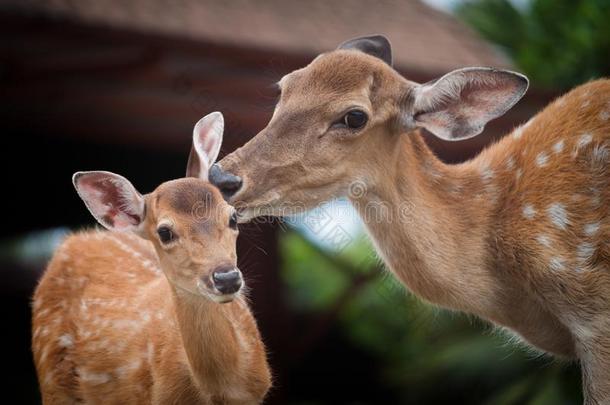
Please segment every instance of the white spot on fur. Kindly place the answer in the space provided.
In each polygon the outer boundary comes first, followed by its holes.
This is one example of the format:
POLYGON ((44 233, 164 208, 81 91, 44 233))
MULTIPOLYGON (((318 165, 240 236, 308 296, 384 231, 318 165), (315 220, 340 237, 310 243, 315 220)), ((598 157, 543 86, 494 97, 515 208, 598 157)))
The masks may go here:
POLYGON ((570 322, 571 329, 574 334, 580 338, 580 339, 585 340, 592 338, 596 335, 595 334, 591 328, 582 324, 581 322, 570 322))
POLYGON ((600 120, 605 121, 607 121, 610 116, 610 112, 606 110, 602 110, 599 114, 599 116, 600 120))
POLYGON ((82 315, 86 316, 86 315, 88 311, 88 306, 85 300, 81 300, 80 307, 80 311, 82 315))
POLYGON ((538 235, 536 239, 540 244, 546 247, 551 247, 551 242, 550 238, 546 235, 538 235))
POLYGON ((47 371, 47 373, 44 379, 44 384, 48 386, 49 385, 54 384, 54 373, 51 371, 47 371))
POLYGON ((154 349, 153 343, 150 341, 147 342, 146 357, 149 365, 152 366, 153 363, 154 349))
POLYGON ((591 134, 587 133, 585 134, 584 134, 579 138, 578 145, 580 147, 586 146, 588 144, 592 141, 593 137, 591 134))
POLYGON ((594 194, 592 198, 591 199, 591 203, 593 207, 598 207, 600 206, 602 201, 601 200, 601 196, 598 194, 594 194))
POLYGON ((590 104, 590 100, 586 100, 582 103, 581 107, 584 108, 588 107, 590 104))
POLYGON ((558 153, 562 152, 564 148, 564 144, 565 144, 563 140, 560 140, 555 143, 552 148, 554 153, 558 154, 558 153))
POLYGON ((82 328, 78 328, 78 334, 81 339, 84 340, 88 339, 93 334, 88 330, 86 330, 81 327, 82 328))
POLYGON ((95 373, 87 371, 81 367, 76 367, 76 371, 82 381, 96 385, 108 383, 111 379, 110 374, 106 373, 95 373))
POLYGON ((488 162, 484 162, 479 168, 481 177, 484 182, 488 182, 492 180, 493 179, 495 174, 493 170, 490 167, 488 162))
POLYGON ((69 348, 73 346, 74 342, 73 337, 69 334, 64 334, 59 337, 58 342, 59 346, 63 348, 69 348))
POLYGON ((48 355, 48 346, 46 346, 42 349, 39 361, 39 363, 44 363, 48 355))
POLYGON ((554 270, 561 270, 565 268, 565 260, 559 257, 552 257, 549 263, 550 268, 554 270))
POLYGON ((579 261, 586 263, 590 262, 594 255, 596 249, 594 245, 588 242, 587 242, 580 244, 577 249, 577 257, 579 261))
POLYGON ((509 157, 506 161, 506 168, 510 170, 514 169, 515 165, 515 161, 513 157, 509 157))
POLYGON ((111 326, 116 329, 123 329, 127 328, 132 329, 141 329, 142 323, 138 321, 129 319, 117 319, 112 321, 108 320, 102 320, 102 324, 104 327, 111 326))
MULTIPOLYGON (((437 179, 442 177, 441 173, 437 170, 435 166, 430 161, 426 161, 423 166, 423 170, 431 177, 437 179)), ((280 199, 280 197, 279 193, 275 192, 273 196, 271 196, 271 199, 275 201, 280 199)))
POLYGON ((601 223, 598 222, 594 223, 586 224, 584 227, 584 232, 587 236, 591 236, 595 235, 598 231, 600 227, 600 224, 601 223))
POLYGON ((568 215, 563 204, 557 203, 553 203, 547 208, 547 212, 550 219, 552 223, 560 229, 565 230, 569 222, 568 215))
POLYGON ((33 308, 36 312, 43 304, 42 299, 35 299, 33 303, 33 308))
POLYGON ((141 253, 133 249, 122 241, 115 237, 111 237, 112 240, 125 252, 129 254, 135 258, 140 261, 143 266, 152 272, 156 274, 160 274, 160 269, 153 263, 149 260, 144 257, 141 253))
POLYGON ((608 160, 609 154, 608 149, 605 144, 596 144, 591 153, 591 161, 594 168, 605 169, 606 164, 608 160))
POLYGON ((521 137, 523 134, 524 127, 522 126, 519 127, 513 131, 513 138, 517 139, 521 138, 521 137))
POLYGON ((533 219, 536 213, 536 211, 534 208, 531 204, 526 204, 523 209, 523 216, 526 218, 530 220, 533 219))
POLYGON ((39 318, 46 316, 49 312, 49 308, 44 308, 36 313, 36 317, 39 318))
POLYGON ((587 145, 592 142, 593 138, 592 134, 586 133, 582 135, 581 135, 578 140, 576 144, 575 149, 572 156, 576 157, 578 154, 579 150, 587 145))
POLYGON ((531 125, 532 121, 532 119, 530 119, 524 124, 517 128, 513 133, 513 137, 516 139, 517 139, 521 138, 525 130, 531 125))
POLYGON ((136 371, 141 367, 142 363, 142 359, 136 359, 123 366, 117 368, 116 371, 117 376, 121 377, 121 378, 125 377, 131 372, 136 371))
POLYGON ((516 172, 516 176, 517 180, 520 179, 523 173, 523 171, 520 167, 516 172))
POLYGON ((548 156, 545 152, 541 152, 537 155, 536 160, 536 162, 537 166, 542 167, 546 166, 548 162, 548 156))
POLYGON ((86 286, 89 280, 87 277, 83 276, 81 277, 79 277, 75 280, 79 287, 80 288, 82 288, 86 286))

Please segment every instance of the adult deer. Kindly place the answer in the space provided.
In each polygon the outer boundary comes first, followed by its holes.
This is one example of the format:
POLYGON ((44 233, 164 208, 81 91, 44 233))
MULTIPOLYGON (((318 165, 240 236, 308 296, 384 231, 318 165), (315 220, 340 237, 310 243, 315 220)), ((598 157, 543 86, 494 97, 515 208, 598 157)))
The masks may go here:
POLYGON ((78 172, 72 178, 78 193, 99 223, 113 232, 88 231, 70 236, 57 251, 35 292, 33 318, 33 351, 44 404, 86 403, 145 404, 249 404, 261 402, 271 384, 265 351, 255 321, 241 292, 243 283, 236 261, 237 224, 234 210, 223 199, 218 190, 207 182, 193 177, 207 179, 208 168, 215 160, 220 147, 224 125, 221 113, 212 113, 198 122, 194 130, 194 149, 185 178, 164 183, 151 193, 143 196, 124 177, 108 172, 78 172))
POLYGON ((436 305, 475 314, 515 332, 526 342, 548 353, 581 360, 587 404, 610 403, 610 174, 608 166, 610 131, 610 81, 602 80, 583 85, 558 100, 521 127, 468 162, 457 165, 444 164, 428 149, 419 131, 422 127, 444 140, 460 140, 478 135, 488 121, 502 115, 524 95, 529 81, 518 73, 487 68, 458 69, 430 83, 418 84, 401 77, 391 66, 390 42, 380 35, 350 40, 279 80, 281 95, 270 122, 255 138, 211 168, 210 179, 239 210, 242 222, 260 215, 280 215, 297 207, 311 207, 334 197, 348 196, 365 223, 379 253, 393 273, 413 292, 436 305), (390 216, 384 221, 366 214, 373 207, 385 206, 390 216), (355 183, 358 193, 348 192, 355 183))

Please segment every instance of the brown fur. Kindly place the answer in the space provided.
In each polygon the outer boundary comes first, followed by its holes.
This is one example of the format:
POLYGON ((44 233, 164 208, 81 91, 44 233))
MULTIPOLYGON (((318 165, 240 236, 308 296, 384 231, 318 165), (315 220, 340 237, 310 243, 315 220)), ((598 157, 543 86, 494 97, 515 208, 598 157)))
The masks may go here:
POLYGON ((281 79, 282 96, 267 127, 252 140, 219 163, 222 169, 242 177, 245 185, 230 201, 241 210, 244 220, 263 214, 282 215, 294 209, 309 208, 331 198, 347 195, 361 215, 381 256, 395 275, 417 295, 440 306, 472 313, 511 330, 544 352, 581 360, 587 404, 610 403, 610 118, 610 80, 601 80, 583 85, 551 104, 524 126, 468 162, 454 166, 442 164, 425 145, 418 131, 405 130, 402 124, 412 109, 414 83, 406 80, 380 60, 360 52, 339 50, 318 57, 308 66, 281 79), (349 108, 356 106, 369 114, 369 122, 363 131, 333 130, 331 125, 349 108), (371 206, 386 206, 392 218, 379 222, 366 213, 371 206), (366 192, 350 196, 350 186, 358 182, 366 192))
POLYGON ((227 227, 230 209, 215 188, 198 179, 182 179, 163 184, 147 198, 147 210, 142 238, 127 233, 92 231, 71 235, 56 252, 36 290, 33 305, 33 351, 44 404, 89 403, 112 404, 245 404, 260 403, 270 386, 270 376, 264 347, 255 322, 244 297, 240 296, 230 303, 219 304, 197 293, 193 288, 194 280, 209 273, 224 263, 235 263, 235 240, 238 233, 227 227), (160 245, 156 236, 157 221, 170 217, 181 242, 167 250, 160 245))

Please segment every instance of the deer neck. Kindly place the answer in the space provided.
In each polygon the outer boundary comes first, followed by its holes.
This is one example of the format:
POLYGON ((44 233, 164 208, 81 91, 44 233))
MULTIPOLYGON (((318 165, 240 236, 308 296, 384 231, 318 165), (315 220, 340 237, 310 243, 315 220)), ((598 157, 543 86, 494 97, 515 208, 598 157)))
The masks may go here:
POLYGON ((439 305, 497 319, 496 306, 498 285, 490 271, 488 252, 486 241, 495 198, 494 191, 486 181, 486 176, 490 175, 475 162, 453 166, 445 165, 434 156, 418 133, 400 135, 393 145, 388 145, 379 160, 374 162, 367 174, 366 191, 357 197, 350 197, 384 261, 400 280, 412 291, 427 300, 439 305), (386 214, 378 212, 383 209, 386 214))
POLYGON ((239 365, 238 350, 232 350, 238 343, 236 339, 236 332, 232 321, 231 310, 236 303, 220 304, 203 297, 173 287, 173 298, 177 322, 181 335, 185 352, 188 359, 193 377, 200 389, 209 392, 214 392, 228 386, 231 382, 231 376, 235 375, 235 371, 239 365))

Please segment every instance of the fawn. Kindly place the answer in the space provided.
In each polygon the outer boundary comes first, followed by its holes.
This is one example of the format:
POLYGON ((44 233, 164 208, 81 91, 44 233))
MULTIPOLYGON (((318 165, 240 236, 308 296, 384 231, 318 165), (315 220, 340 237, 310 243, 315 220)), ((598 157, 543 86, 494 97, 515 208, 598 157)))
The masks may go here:
POLYGON ((89 231, 70 236, 55 253, 35 292, 33 306, 33 352, 44 403, 188 404, 193 403, 220 404, 250 404, 262 402, 271 382, 265 350, 254 319, 242 294, 243 286, 242 276, 236 265, 237 222, 234 209, 225 202, 217 189, 206 181, 209 167, 215 160, 220 148, 224 123, 221 113, 211 113, 198 122, 193 133, 194 154, 190 158, 186 178, 165 182, 149 195, 140 195, 127 179, 115 174, 101 171, 76 173, 72 179, 78 193, 99 223, 113 232, 89 231))
POLYGON ((429 150, 420 133, 422 128, 445 140, 459 140, 479 135, 487 122, 503 114, 521 98, 528 86, 528 80, 518 73, 488 68, 467 68, 454 71, 430 83, 419 84, 405 79, 391 67, 391 46, 384 36, 369 36, 348 41, 334 51, 319 56, 306 67, 284 76, 279 83, 281 94, 270 122, 258 135, 210 169, 210 180, 238 210, 242 221, 261 215, 282 215, 296 208, 309 208, 331 198, 347 196, 358 211, 380 255, 393 273, 415 294, 439 306, 475 314, 513 332, 541 351, 581 361, 586 404, 610 404, 610 80, 601 80, 585 84, 557 100, 525 124, 466 163, 445 165, 429 150), (369 214, 372 206, 387 211, 385 221, 369 214))

